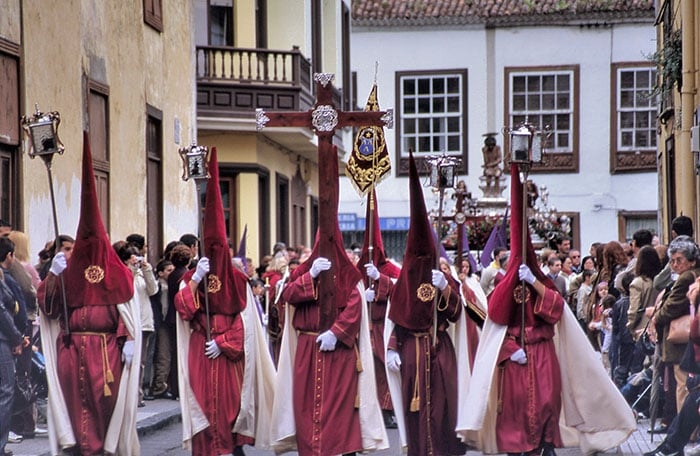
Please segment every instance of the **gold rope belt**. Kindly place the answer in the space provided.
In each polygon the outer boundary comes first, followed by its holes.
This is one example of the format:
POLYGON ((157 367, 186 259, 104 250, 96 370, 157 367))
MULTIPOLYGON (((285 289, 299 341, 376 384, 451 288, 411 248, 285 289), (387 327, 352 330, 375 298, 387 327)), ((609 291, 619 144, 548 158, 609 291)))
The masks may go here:
POLYGON ((115 333, 99 332, 71 332, 72 335, 83 336, 95 336, 100 337, 101 352, 103 365, 102 367, 103 373, 103 379, 104 385, 103 390, 105 397, 110 397, 112 393, 108 383, 114 383, 114 378, 109 363, 109 359, 107 349, 107 345, 106 336, 115 333))

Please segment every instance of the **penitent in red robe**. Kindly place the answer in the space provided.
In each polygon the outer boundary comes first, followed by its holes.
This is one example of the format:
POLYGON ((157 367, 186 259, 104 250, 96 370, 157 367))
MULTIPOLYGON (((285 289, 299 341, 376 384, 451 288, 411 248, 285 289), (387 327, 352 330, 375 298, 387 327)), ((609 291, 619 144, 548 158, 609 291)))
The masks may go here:
POLYGON ((183 320, 190 321, 192 332, 190 336, 188 365, 190 374, 190 385, 197 401, 203 409, 210 426, 192 437, 192 455, 214 455, 231 454, 235 447, 247 444, 254 444, 254 439, 231 432, 240 410, 244 367, 244 327, 240 313, 229 315, 212 312, 209 317, 211 336, 221 350, 221 355, 213 360, 204 355, 206 339, 206 315, 203 304, 196 300, 189 286, 184 286, 175 297, 174 305, 183 320))
MULTIPOLYGON (((440 295, 437 304, 438 308, 437 343, 432 347, 432 319, 426 319, 421 327, 409 329, 396 324, 387 348, 398 352, 401 360, 401 384, 408 451, 408 456, 443 455, 463 455, 466 451, 466 447, 457 437, 455 431, 457 419, 458 401, 457 383, 458 379, 457 363, 454 345, 446 331, 450 323, 459 320, 462 309, 460 296, 455 285, 446 288, 440 295)), ((432 307, 431 301, 424 305, 432 307)))
MULTIPOLYGON (((103 454, 104 440, 117 399, 123 364, 118 339, 123 336, 124 340, 128 334, 122 322, 116 305, 93 305, 78 307, 69 307, 70 344, 66 346, 63 341, 63 330, 56 341, 58 378, 66 403, 71 424, 80 454, 89 455, 103 454)), ((58 281, 51 274, 39 288, 39 304, 46 317, 59 321, 63 329, 64 322, 63 309, 58 281)))
POLYGON ((302 456, 313 455, 324 456, 363 451, 359 415, 356 403, 358 392, 358 356, 356 341, 360 327, 362 302, 359 290, 355 288, 349 294, 347 302, 339 303, 337 317, 331 328, 338 340, 334 351, 321 352, 316 341, 319 334, 319 309, 314 281, 308 271, 286 285, 281 299, 296 308, 292 322, 299 335, 294 365, 293 394, 294 414, 298 452, 302 456))
MULTIPOLYGON (((499 375, 502 409, 497 417, 497 443, 500 451, 517 453, 530 451, 539 448, 542 442, 550 442, 556 447, 563 447, 558 423, 561 409, 561 373, 553 341, 554 325, 561 317, 565 303, 558 291, 547 288, 544 297, 540 298, 529 286, 530 295, 525 310, 525 349, 528 363, 522 365, 509 360, 510 356, 521 347, 521 305, 514 303, 510 303, 512 310, 506 335, 498 357, 499 375)), ((498 312, 498 304, 492 301, 489 310, 498 312)))

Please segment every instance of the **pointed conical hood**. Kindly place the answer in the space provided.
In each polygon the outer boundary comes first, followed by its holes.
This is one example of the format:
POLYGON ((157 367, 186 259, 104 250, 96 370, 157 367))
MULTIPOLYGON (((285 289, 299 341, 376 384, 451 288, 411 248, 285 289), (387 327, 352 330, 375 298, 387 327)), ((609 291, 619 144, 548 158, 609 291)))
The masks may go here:
MULTIPOLYGON (((207 183, 203 228, 203 241, 204 255, 209 259, 210 269, 207 279, 210 312, 229 315, 236 314, 246 307, 247 277, 233 266, 231 254, 228 244, 219 179, 219 168, 216 148, 212 148, 209 166, 210 177, 207 183)), ((185 277, 189 278, 195 271, 189 271, 185 277)), ((202 281, 199 287, 201 295, 204 286, 202 281)))
POLYGON ((91 152, 87 132, 84 132, 83 143, 82 181, 80 217, 73 251, 64 274, 67 304, 71 307, 79 307, 91 305, 113 305, 129 301, 133 295, 133 275, 118 257, 110 242, 103 224, 98 204, 91 152))
POLYGON ((422 190, 412 152, 409 159, 410 224, 405 254, 400 274, 392 292, 389 318, 394 322, 410 330, 421 331, 429 329, 432 323, 434 298, 436 290, 432 283, 432 271, 436 266, 436 249, 431 225, 429 221, 422 190))
POLYGON ((534 249, 531 242, 528 226, 523 223, 525 208, 523 204, 523 186, 519 178, 519 173, 517 165, 511 163, 511 208, 510 253, 507 270, 505 276, 498 284, 489 297, 488 315, 495 323, 508 325, 520 305, 514 302, 513 293, 516 287, 521 283, 518 271, 525 255, 525 262, 539 281, 549 288, 555 289, 554 285, 543 273, 539 267, 534 249), (523 230, 527 230, 525 252, 523 252, 522 238, 523 230))
POLYGON ((372 190, 368 195, 368 200, 366 214, 366 223, 363 246, 361 254, 357 264, 358 269, 364 274, 364 265, 370 262, 369 249, 371 236, 373 249, 372 262, 378 269, 382 273, 392 278, 397 278, 400 271, 400 268, 386 258, 381 232, 379 219, 378 206, 376 195, 376 191, 372 190))

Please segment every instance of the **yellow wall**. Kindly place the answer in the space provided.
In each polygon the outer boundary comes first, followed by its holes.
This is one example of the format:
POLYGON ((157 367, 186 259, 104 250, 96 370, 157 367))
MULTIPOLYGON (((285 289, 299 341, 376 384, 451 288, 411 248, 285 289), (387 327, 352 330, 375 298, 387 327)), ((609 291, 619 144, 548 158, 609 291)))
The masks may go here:
POLYGON ((255 26, 256 22, 255 9, 255 1, 233 1, 234 9, 234 16, 235 23, 234 30, 234 42, 236 47, 250 48, 254 48, 256 43, 255 36, 255 26))
POLYGON ((309 10, 309 0, 268 0, 267 8, 268 10, 268 49, 291 50, 294 45, 298 46, 303 54, 309 57, 311 56, 310 43, 310 17, 306 17, 309 10))
MULTIPOLYGON (((143 23, 142 0, 105 1, 81 0, 24 0, 23 62, 25 82, 22 93, 25 112, 32 113, 35 101, 42 111, 59 111, 62 119, 58 132, 66 146, 65 155, 55 157, 53 166, 60 231, 73 235, 77 226, 79 212, 82 130, 87 127, 87 77, 109 87, 110 217, 111 223, 108 229, 113 240, 121 239, 132 232, 146 233, 146 167, 145 140, 147 103, 162 111, 164 192, 164 242, 175 239, 185 232, 196 232, 195 201, 192 184, 181 181, 181 167, 177 149, 191 143, 195 130, 194 77, 192 57, 191 9, 176 0, 163 0, 163 34, 143 23), (178 121, 180 125, 180 143, 175 143, 175 126, 178 121)), ((24 224, 30 236, 32 252, 36 252, 53 234, 46 172, 40 161, 30 159, 23 157, 24 179, 24 224)))

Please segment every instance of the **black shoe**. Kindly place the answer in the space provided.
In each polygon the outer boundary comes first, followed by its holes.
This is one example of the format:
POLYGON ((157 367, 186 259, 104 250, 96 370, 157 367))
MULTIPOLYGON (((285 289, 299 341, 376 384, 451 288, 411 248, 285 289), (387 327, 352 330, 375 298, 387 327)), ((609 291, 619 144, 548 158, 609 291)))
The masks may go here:
POLYGON ((663 434, 667 433, 668 429, 668 426, 662 423, 657 425, 653 428, 653 431, 651 427, 647 431, 650 435, 652 432, 655 434, 663 434))
POLYGON ((146 394, 143 396, 143 400, 146 401, 151 401, 155 399, 155 396, 154 396, 150 394, 146 394))
POLYGON ((643 454, 643 456, 684 456, 684 452, 683 449, 679 450, 674 449, 664 441, 661 445, 652 451, 643 454))
POLYGON ((4 450, 0 456, 13 456, 13 452, 9 450, 4 450))
POLYGON ((146 406, 144 405, 146 405, 144 401, 139 401, 137 405, 139 408, 144 407, 146 406))
POLYGON ((553 444, 549 443, 545 443, 542 448, 540 454, 542 456, 556 456, 556 451, 555 453, 553 444))
POLYGON ((383 418, 386 430, 387 429, 395 429, 397 428, 397 424, 393 412, 388 410, 383 410, 383 418))
POLYGON ((165 392, 155 395, 154 396, 155 399, 174 399, 174 398, 173 394, 169 391, 165 391, 165 392))

